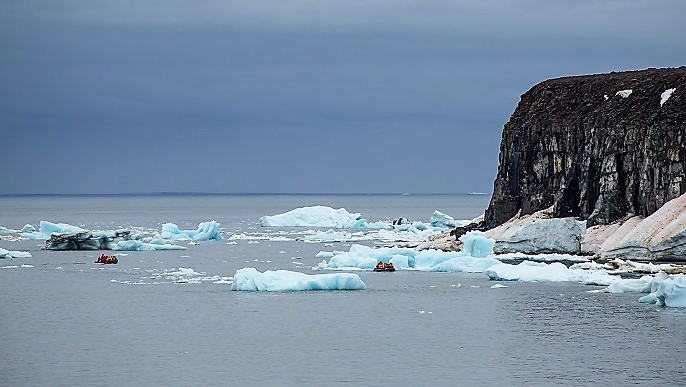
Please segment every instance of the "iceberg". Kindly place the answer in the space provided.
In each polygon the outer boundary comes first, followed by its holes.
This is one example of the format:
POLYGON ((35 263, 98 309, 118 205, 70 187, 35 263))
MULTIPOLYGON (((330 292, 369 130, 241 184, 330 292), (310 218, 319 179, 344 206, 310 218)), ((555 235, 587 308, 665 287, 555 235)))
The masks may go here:
POLYGON ((323 227, 343 229, 382 229, 391 227, 388 223, 382 222, 377 222, 369 223, 364 219, 361 218, 361 214, 357 213, 350 213, 343 208, 335 209, 325 206, 313 206, 307 207, 297 208, 282 214, 261 217, 259 220, 262 227, 323 227))
MULTIPOLYGON (((367 270, 372 270, 378 261, 386 263, 392 262, 397 269, 414 269, 424 271, 447 272, 481 272, 487 268, 500 262, 492 257, 494 241, 489 239, 482 232, 475 231, 464 234, 460 239, 466 248, 461 252, 447 252, 435 250, 429 250, 419 251, 408 248, 390 247, 374 249, 363 245, 352 245, 348 252, 334 251, 328 262, 321 263, 317 268, 328 269, 348 269, 353 268, 367 270)), ((326 257, 321 251, 317 257, 326 257)))
POLYGON ((32 256, 31 254, 27 252, 17 251, 11 251, 1 248, 0 249, 0 259, 17 258, 31 258, 32 256))
POLYGON ((501 263, 493 266, 486 270, 486 274, 493 280, 498 280, 528 282, 563 282, 568 281, 581 282, 583 277, 578 271, 567 268, 563 263, 555 262, 550 264, 528 261, 523 261, 522 263, 515 265, 501 263))
POLYGON ((647 303, 652 303, 661 306, 686 308, 686 275, 682 274, 679 274, 670 278, 665 273, 657 274, 650 285, 650 294, 640 298, 638 302, 647 303))
POLYGON ((199 224, 197 230, 180 230, 176 224, 172 223, 167 223, 163 224, 161 232, 153 237, 153 239, 180 240, 191 240, 195 241, 216 240, 222 240, 223 238, 220 233, 220 224, 213 220, 214 221, 203 222, 199 224))
POLYGON ((0 234, 7 234, 16 233, 20 231, 18 230, 11 229, 1 226, 0 226, 0 234))
POLYGON ((452 217, 437 210, 435 210, 430 219, 431 226, 439 228, 453 228, 466 225, 470 221, 463 221, 457 220, 452 217))
POLYGON ((350 273, 340 273, 330 274, 308 275, 303 273, 283 270, 259 272, 254 268, 244 268, 237 271, 234 276, 231 290, 238 291, 258 291, 277 292, 294 291, 317 290, 363 290, 367 287, 358 275, 350 273))
POLYGON ((529 282, 576 282, 588 285, 598 285, 607 286, 615 283, 621 281, 620 277, 611 275, 604 269, 595 270, 595 268, 590 270, 586 269, 568 268, 560 262, 546 263, 540 262, 524 261, 517 265, 501 263, 492 266, 485 271, 489 278, 493 280, 529 282))
POLYGON ((22 229, 21 232, 24 233, 31 233, 36 231, 36 230, 34 226, 30 224, 26 224, 22 229))
POLYGON ((108 244, 109 250, 122 251, 142 251, 165 250, 186 250, 187 247, 170 244, 164 244, 146 243, 136 240, 121 240, 123 241, 111 242, 108 244))
POLYGON ((415 250, 407 248, 390 248, 392 247, 374 249, 366 246, 354 244, 350 248, 348 252, 341 252, 335 251, 330 259, 326 268, 336 269, 347 268, 355 268, 367 270, 372 270, 378 261, 389 263, 396 256, 403 256, 407 258, 409 268, 414 266, 414 257, 418 252, 415 250))
POLYGON ((64 223, 54 223, 46 221, 40 221, 39 227, 39 231, 25 232, 21 232, 21 237, 24 238, 34 240, 46 240, 50 238, 53 234, 60 234, 67 233, 71 234, 87 232, 88 230, 75 226, 64 223))

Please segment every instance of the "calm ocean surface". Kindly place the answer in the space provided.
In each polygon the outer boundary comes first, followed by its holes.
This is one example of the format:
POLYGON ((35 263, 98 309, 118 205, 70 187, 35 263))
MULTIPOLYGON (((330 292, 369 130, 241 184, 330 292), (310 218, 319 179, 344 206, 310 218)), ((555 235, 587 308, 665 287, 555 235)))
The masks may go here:
POLYGON ((102 386, 137 385, 154 386, 221 385, 277 386, 292 385, 417 385, 516 385, 539 386, 562 385, 625 385, 678 386, 686 382, 686 310, 638 304, 639 294, 587 293, 598 288, 570 283, 503 283, 507 288, 494 288, 485 274, 399 272, 391 273, 358 272, 367 286, 367 290, 275 293, 232 292, 224 279, 244 267, 293 270, 313 274, 317 251, 348 250, 349 243, 327 244, 268 240, 272 235, 290 236, 291 230, 259 227, 258 218, 309 205, 341 206, 372 221, 404 217, 427 222, 435 209, 464 220, 482 214, 490 196, 481 195, 409 196, 222 195, 199 196, 153 195, 148 196, 106 196, 0 197, 0 225, 14 229, 43 220, 67 223, 93 229, 140 227, 159 230, 162 223, 175 222, 183 229, 194 229, 202 221, 217 220, 228 236, 238 232, 257 237, 250 241, 211 241, 189 246, 185 251, 123 252, 118 265, 100 266, 92 263, 100 252, 77 251, 63 252, 41 250, 42 241, 0 241, 4 249, 30 251, 33 258, 0 261, 0 386, 102 386), (198 274, 190 277, 179 274, 179 268, 190 268, 198 274))

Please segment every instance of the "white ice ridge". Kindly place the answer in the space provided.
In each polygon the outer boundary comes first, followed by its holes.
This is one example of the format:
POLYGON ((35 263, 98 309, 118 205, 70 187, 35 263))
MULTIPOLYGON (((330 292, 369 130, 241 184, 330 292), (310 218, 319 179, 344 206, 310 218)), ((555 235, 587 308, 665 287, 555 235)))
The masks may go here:
POLYGON ((29 252, 15 251, 11 251, 1 248, 0 249, 0 259, 7 258, 30 258, 32 257, 30 253, 29 252))
POLYGON ((238 270, 233 277, 232 290, 241 291, 262 291, 275 292, 294 291, 317 290, 363 290, 367 287, 357 274, 347 273, 343 273, 312 275, 308 275, 303 273, 283 270, 259 272, 254 268, 244 268, 238 270))
POLYGON ((350 213, 343 208, 337 209, 324 206, 313 206, 294 209, 285 213, 269 216, 264 216, 259 219, 261 227, 326 227, 342 229, 360 229, 371 228, 375 229, 384 228, 390 228, 390 224, 383 222, 368 223, 366 219, 362 219, 360 213, 350 213))
POLYGON ((624 99, 628 97, 632 94, 633 90, 632 89, 629 89, 625 90, 617 91, 615 95, 620 96, 624 99))
POLYGON ((223 238, 220 233, 220 224, 213 220, 214 221, 203 222, 199 224, 197 230, 180 230, 176 224, 172 223, 167 223, 163 224, 161 233, 154 236, 153 239, 180 240, 191 240, 195 241, 214 240, 222 240, 223 238))
POLYGON ((671 88, 666 90, 661 94, 660 105, 661 106, 670 98, 672 94, 676 89, 675 88, 671 88))

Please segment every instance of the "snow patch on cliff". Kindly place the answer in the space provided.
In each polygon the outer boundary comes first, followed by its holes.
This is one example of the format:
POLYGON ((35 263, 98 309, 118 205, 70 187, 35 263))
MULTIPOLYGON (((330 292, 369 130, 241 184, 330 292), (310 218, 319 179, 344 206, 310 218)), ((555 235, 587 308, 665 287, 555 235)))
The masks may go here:
POLYGON ((672 94, 676 89, 677 88, 671 88, 666 90, 661 94, 660 105, 661 106, 670 98, 672 94))

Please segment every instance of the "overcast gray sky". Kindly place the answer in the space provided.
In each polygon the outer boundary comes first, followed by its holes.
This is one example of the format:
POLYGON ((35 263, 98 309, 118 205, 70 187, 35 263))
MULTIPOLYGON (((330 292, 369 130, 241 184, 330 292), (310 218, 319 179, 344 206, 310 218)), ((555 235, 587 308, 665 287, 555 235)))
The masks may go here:
POLYGON ((466 1, 353 0, 143 1, 32 1, 6 0, 0 3, 0 193, 260 192, 365 193, 438 193, 491 192, 496 170, 501 130, 523 93, 538 82, 552 77, 658 67, 686 65, 686 0, 466 1))

